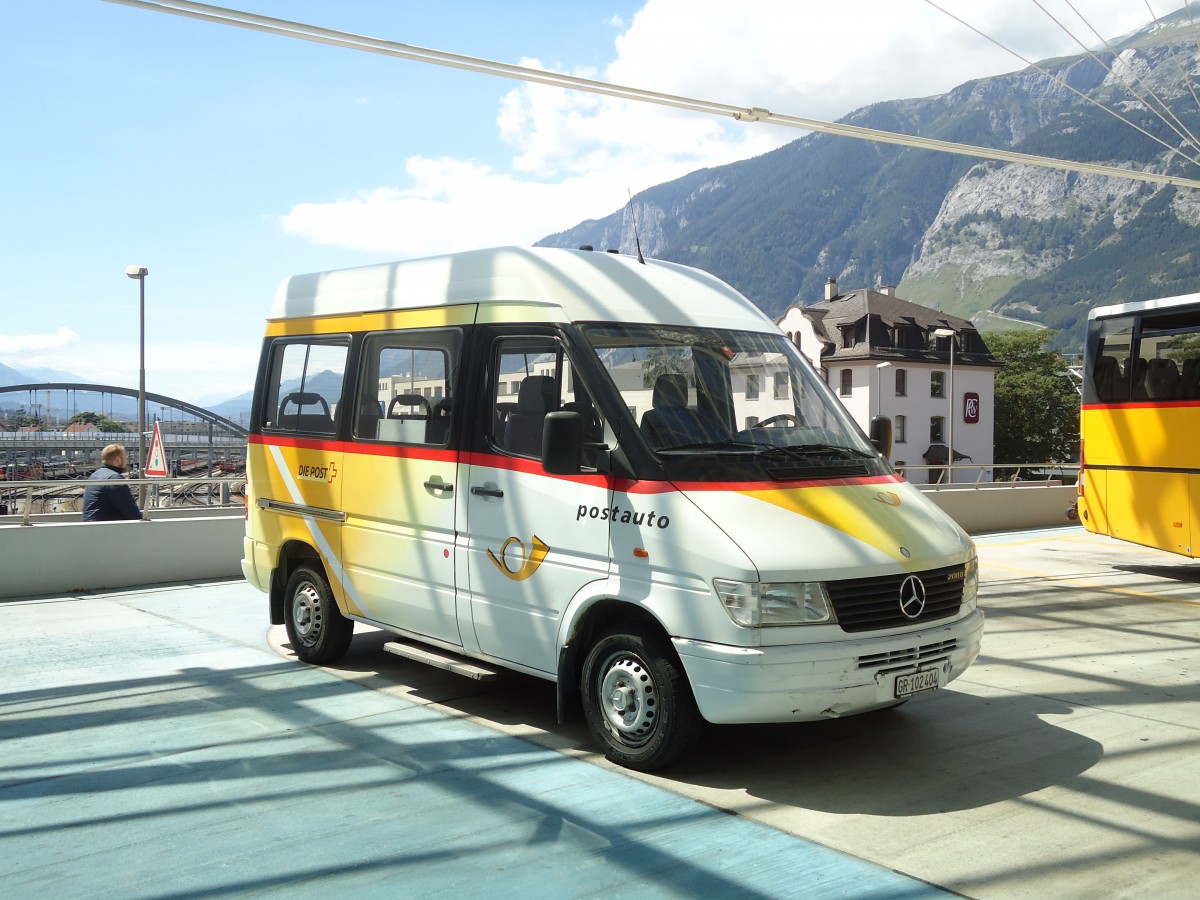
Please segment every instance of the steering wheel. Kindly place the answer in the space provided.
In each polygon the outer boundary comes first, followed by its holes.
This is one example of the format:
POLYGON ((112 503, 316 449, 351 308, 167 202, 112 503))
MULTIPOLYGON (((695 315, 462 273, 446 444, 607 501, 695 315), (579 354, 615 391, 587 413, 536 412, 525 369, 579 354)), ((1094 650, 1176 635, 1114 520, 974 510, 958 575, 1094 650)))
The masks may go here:
POLYGON ((799 427, 802 423, 798 417, 792 414, 777 414, 757 423, 756 427, 770 427, 771 425, 780 423, 789 425, 793 427, 799 427))

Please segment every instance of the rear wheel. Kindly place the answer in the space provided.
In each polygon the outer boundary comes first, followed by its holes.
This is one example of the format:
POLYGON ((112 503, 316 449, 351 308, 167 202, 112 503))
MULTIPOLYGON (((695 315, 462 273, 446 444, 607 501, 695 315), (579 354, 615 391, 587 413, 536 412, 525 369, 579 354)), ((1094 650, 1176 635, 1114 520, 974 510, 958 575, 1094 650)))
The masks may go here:
POLYGON ((303 564, 294 571, 288 581, 285 597, 285 621, 287 633, 294 652, 301 661, 316 664, 334 663, 343 656, 353 636, 353 622, 343 616, 338 609, 328 582, 318 565, 303 564))
POLYGON ((664 637, 649 630, 634 626, 608 632, 593 645, 584 662, 581 683, 584 709, 591 733, 612 762, 646 772, 667 765, 688 750, 699 737, 702 721, 685 674, 673 650, 664 637))

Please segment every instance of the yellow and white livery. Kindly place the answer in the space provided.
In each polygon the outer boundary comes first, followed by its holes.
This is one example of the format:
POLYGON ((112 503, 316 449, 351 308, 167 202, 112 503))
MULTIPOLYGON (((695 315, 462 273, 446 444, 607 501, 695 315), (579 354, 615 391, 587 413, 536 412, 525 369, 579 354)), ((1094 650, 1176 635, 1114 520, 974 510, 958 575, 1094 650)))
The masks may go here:
POLYGON ((560 717, 582 709, 600 746, 613 761, 643 770, 665 765, 693 744, 703 723, 800 722, 882 709, 949 683, 978 656, 984 620, 977 606, 977 556, 968 536, 889 467, 806 360, 769 319, 729 286, 694 268, 591 251, 503 248, 289 278, 279 289, 267 326, 255 396, 248 458, 249 512, 243 569, 248 580, 270 595, 271 622, 284 624, 300 659, 329 664, 346 652, 356 620, 394 633, 394 649, 470 674, 503 667, 549 679, 558 686, 560 717))

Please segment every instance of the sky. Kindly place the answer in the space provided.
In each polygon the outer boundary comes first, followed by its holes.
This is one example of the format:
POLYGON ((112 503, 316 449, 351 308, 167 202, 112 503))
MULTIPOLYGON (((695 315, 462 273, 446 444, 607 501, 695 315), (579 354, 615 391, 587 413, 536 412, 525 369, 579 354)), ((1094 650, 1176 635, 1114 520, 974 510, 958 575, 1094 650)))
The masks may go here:
MULTIPOLYGON (((0 363, 21 370, 38 367, 67 371, 85 380, 137 389, 139 361, 139 285, 124 274, 129 265, 145 266, 146 390, 194 403, 216 403, 252 389, 264 323, 276 286, 289 275, 500 245, 523 245, 622 208, 630 195, 702 168, 757 156, 802 136, 794 130, 623 101, 270 35, 97 0, 0 0, 0 363)), ((1183 6, 1181 0, 952 0, 907 0, 595 0, 580 4, 561 0, 245 0, 209 1, 249 12, 439 50, 694 98, 831 121, 867 103, 942 93, 967 80, 1024 68, 1023 63, 945 14, 947 9, 1026 58, 1037 60, 1081 52, 1072 32, 1090 46, 1123 34, 1183 6)))

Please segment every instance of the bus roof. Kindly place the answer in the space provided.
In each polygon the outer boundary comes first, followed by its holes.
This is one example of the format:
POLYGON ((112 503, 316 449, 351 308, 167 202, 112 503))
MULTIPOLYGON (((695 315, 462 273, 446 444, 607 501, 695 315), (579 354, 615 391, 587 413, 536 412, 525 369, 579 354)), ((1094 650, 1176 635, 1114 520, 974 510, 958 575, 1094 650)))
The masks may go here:
POLYGON ((547 320, 642 322, 734 328, 758 331, 778 331, 777 326, 742 295, 716 277, 697 269, 654 259, 640 264, 636 258, 607 252, 543 248, 501 247, 406 261, 294 276, 284 280, 278 290, 269 316, 273 320, 435 307, 488 301, 545 307, 547 320))
POLYGON ((1165 310, 1192 305, 1200 305, 1200 293, 1189 294, 1143 301, 1125 303, 1096 308, 1089 312, 1089 320, 1132 314, 1148 311, 1165 310))

